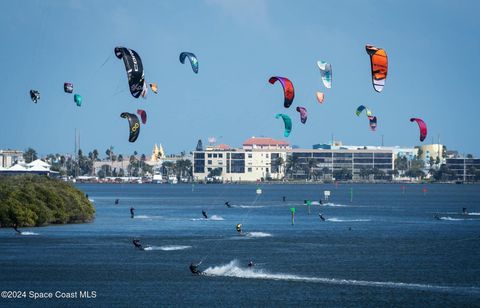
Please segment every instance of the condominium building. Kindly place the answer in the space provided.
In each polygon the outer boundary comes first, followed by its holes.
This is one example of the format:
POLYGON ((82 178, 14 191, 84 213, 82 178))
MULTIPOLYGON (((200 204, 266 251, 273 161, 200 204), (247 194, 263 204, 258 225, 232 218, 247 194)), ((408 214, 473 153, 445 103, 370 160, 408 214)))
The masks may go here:
POLYGON ((14 165, 18 163, 24 163, 23 155, 23 151, 15 150, 0 150, 0 167, 5 168, 9 168, 14 165))
POLYGON ((270 138, 257 138, 253 137, 244 142, 242 149, 233 149, 227 146, 219 147, 209 147, 203 151, 194 151, 193 175, 196 180, 204 180, 214 174, 221 174, 222 181, 256 181, 264 179, 275 179, 280 180, 284 178, 287 171, 294 179, 312 179, 312 174, 321 175, 325 179, 333 179, 342 172, 351 174, 350 178, 356 179, 364 177, 366 173, 376 173, 372 178, 379 179, 391 179, 394 166, 394 150, 363 149, 292 149, 287 142, 270 138))
POLYGON ((475 181, 475 172, 480 170, 480 159, 476 158, 446 158, 446 165, 453 173, 453 180, 460 181, 475 181))

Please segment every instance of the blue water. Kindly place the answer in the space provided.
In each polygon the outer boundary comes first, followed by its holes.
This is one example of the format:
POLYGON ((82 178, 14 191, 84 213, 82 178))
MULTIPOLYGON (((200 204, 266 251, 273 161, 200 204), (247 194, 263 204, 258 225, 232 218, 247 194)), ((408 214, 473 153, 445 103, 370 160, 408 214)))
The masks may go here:
POLYGON ((400 185, 262 185, 262 195, 256 195, 254 185, 132 185, 82 184, 76 186, 90 196, 96 206, 96 218, 93 223, 22 229, 25 235, 15 235, 12 229, 0 229, 0 284, 2 290, 34 292, 66 292, 95 291, 95 298, 53 299, 0 299, 0 306, 8 307, 43 306, 204 306, 282 306, 297 307, 312 306, 333 307, 358 306, 371 307, 402 306, 471 307, 480 305, 480 185, 407 185, 404 194, 400 185), (303 199, 320 200, 324 190, 331 190, 328 206, 311 205, 309 215, 303 199), (200 262, 205 275, 193 277, 187 268, 192 261, 200 262), (134 249, 132 238, 138 238, 147 250, 134 249), (239 236, 234 228, 238 222, 243 224, 244 236, 239 236), (295 224, 291 224, 290 207, 296 207, 295 224), (467 207, 471 215, 454 215, 467 207), (131 220, 129 210, 133 205, 137 216, 131 220), (210 219, 202 219, 201 210, 207 211, 210 219), (256 265, 249 269, 247 264, 252 259, 256 265), (318 213, 323 214, 327 221, 319 220, 318 213), (230 201, 232 208, 225 207, 224 201, 230 201), (353 199, 350 203, 350 188, 353 188, 353 199), (119 205, 113 204, 116 198, 120 199, 119 205), (440 220, 432 217, 438 212, 440 220))

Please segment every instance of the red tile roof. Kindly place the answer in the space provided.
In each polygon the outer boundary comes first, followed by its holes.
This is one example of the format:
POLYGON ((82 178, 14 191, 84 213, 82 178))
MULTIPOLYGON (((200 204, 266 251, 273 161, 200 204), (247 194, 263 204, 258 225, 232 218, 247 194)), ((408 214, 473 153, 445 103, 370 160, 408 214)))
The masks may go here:
POLYGON ((276 140, 272 138, 258 137, 251 137, 243 143, 243 146, 250 146, 254 145, 267 146, 284 145, 288 146, 289 144, 288 142, 281 140, 276 140))
POLYGON ((220 144, 217 146, 215 147, 223 150, 227 150, 231 148, 229 145, 225 144, 220 144))

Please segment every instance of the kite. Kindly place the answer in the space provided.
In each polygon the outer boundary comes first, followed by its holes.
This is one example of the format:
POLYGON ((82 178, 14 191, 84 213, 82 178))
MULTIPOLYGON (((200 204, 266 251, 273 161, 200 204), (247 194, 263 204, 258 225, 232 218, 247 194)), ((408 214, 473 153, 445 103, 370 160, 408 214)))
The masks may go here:
POLYGON ((125 112, 120 115, 123 118, 128 119, 129 125, 129 142, 135 142, 137 139, 140 132, 140 123, 138 117, 134 114, 125 112))
POLYGON ((144 76, 144 72, 142 62, 138 53, 131 49, 123 47, 115 47, 114 51, 117 58, 119 59, 123 58, 128 79, 130 91, 131 95, 136 98, 141 97, 139 96, 145 97, 146 93, 146 86, 144 76))
POLYGON ((324 99, 324 93, 320 92, 316 92, 316 96, 319 103, 323 103, 324 99))
POLYGON ((156 94, 158 94, 158 88, 156 83, 150 83, 149 85, 152 91, 156 94))
POLYGON ((420 141, 423 142, 427 135, 427 127, 425 123, 422 119, 418 118, 411 118, 410 121, 413 122, 415 121, 418 124, 420 132, 420 141))
POLYGON ((321 76, 323 83, 326 88, 331 88, 332 86, 332 65, 324 61, 317 61, 317 66, 318 66, 320 70, 321 76))
POLYGON ((283 120, 285 128, 284 132, 284 136, 287 137, 288 137, 291 131, 292 127, 292 123, 291 119, 288 115, 284 114, 276 114, 275 117, 277 119, 281 117, 283 120))
POLYGON ((40 98, 40 93, 38 91, 34 90, 30 90, 30 95, 31 99, 34 103, 38 103, 37 102, 40 98))
POLYGON ((307 111, 305 107, 298 107, 297 106, 296 111, 300 113, 300 117, 301 123, 305 124, 307 120, 307 111))
POLYGON ((141 118, 142 124, 146 124, 147 119, 147 115, 146 111, 141 109, 137 109, 137 113, 141 118))
POLYGON ((359 115, 361 114, 363 110, 365 110, 367 117, 371 117, 372 115, 371 111, 366 107, 364 105, 360 105, 357 109, 355 113, 356 113, 357 116, 361 116, 359 115))
POLYGON ((74 101, 79 108, 82 104, 82 96, 78 94, 74 94, 74 101))
POLYGON ((67 93, 73 93, 73 84, 71 83, 65 82, 64 85, 64 92, 67 93))
POLYGON ((378 48, 372 45, 366 44, 366 51, 370 57, 371 62, 371 66, 372 82, 375 91, 380 92, 382 91, 385 84, 386 79, 388 70, 388 58, 385 50, 381 48, 378 48))
POLYGON ((294 97, 294 88, 292 82, 288 79, 284 77, 274 76, 269 79, 269 83, 273 84, 277 81, 278 81, 282 84, 284 91, 284 106, 285 108, 289 108, 293 101, 294 97))
POLYGON ((189 52, 181 52, 179 58, 180 61, 183 65, 185 62, 185 58, 189 57, 188 58, 191 64, 192 69, 197 75, 199 67, 199 66, 197 57, 193 53, 189 52))

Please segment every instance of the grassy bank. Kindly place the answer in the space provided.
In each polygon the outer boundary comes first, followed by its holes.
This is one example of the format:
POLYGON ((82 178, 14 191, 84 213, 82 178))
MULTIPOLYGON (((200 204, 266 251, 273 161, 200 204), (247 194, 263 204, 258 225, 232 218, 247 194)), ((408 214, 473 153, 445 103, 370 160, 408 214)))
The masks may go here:
POLYGON ((21 175, 17 176, 0 176, 0 223, 2 227, 10 227, 16 224, 20 227, 25 226, 40 226, 52 224, 78 223, 91 221, 94 217, 95 209, 82 192, 73 186, 60 180, 38 175, 21 175))

